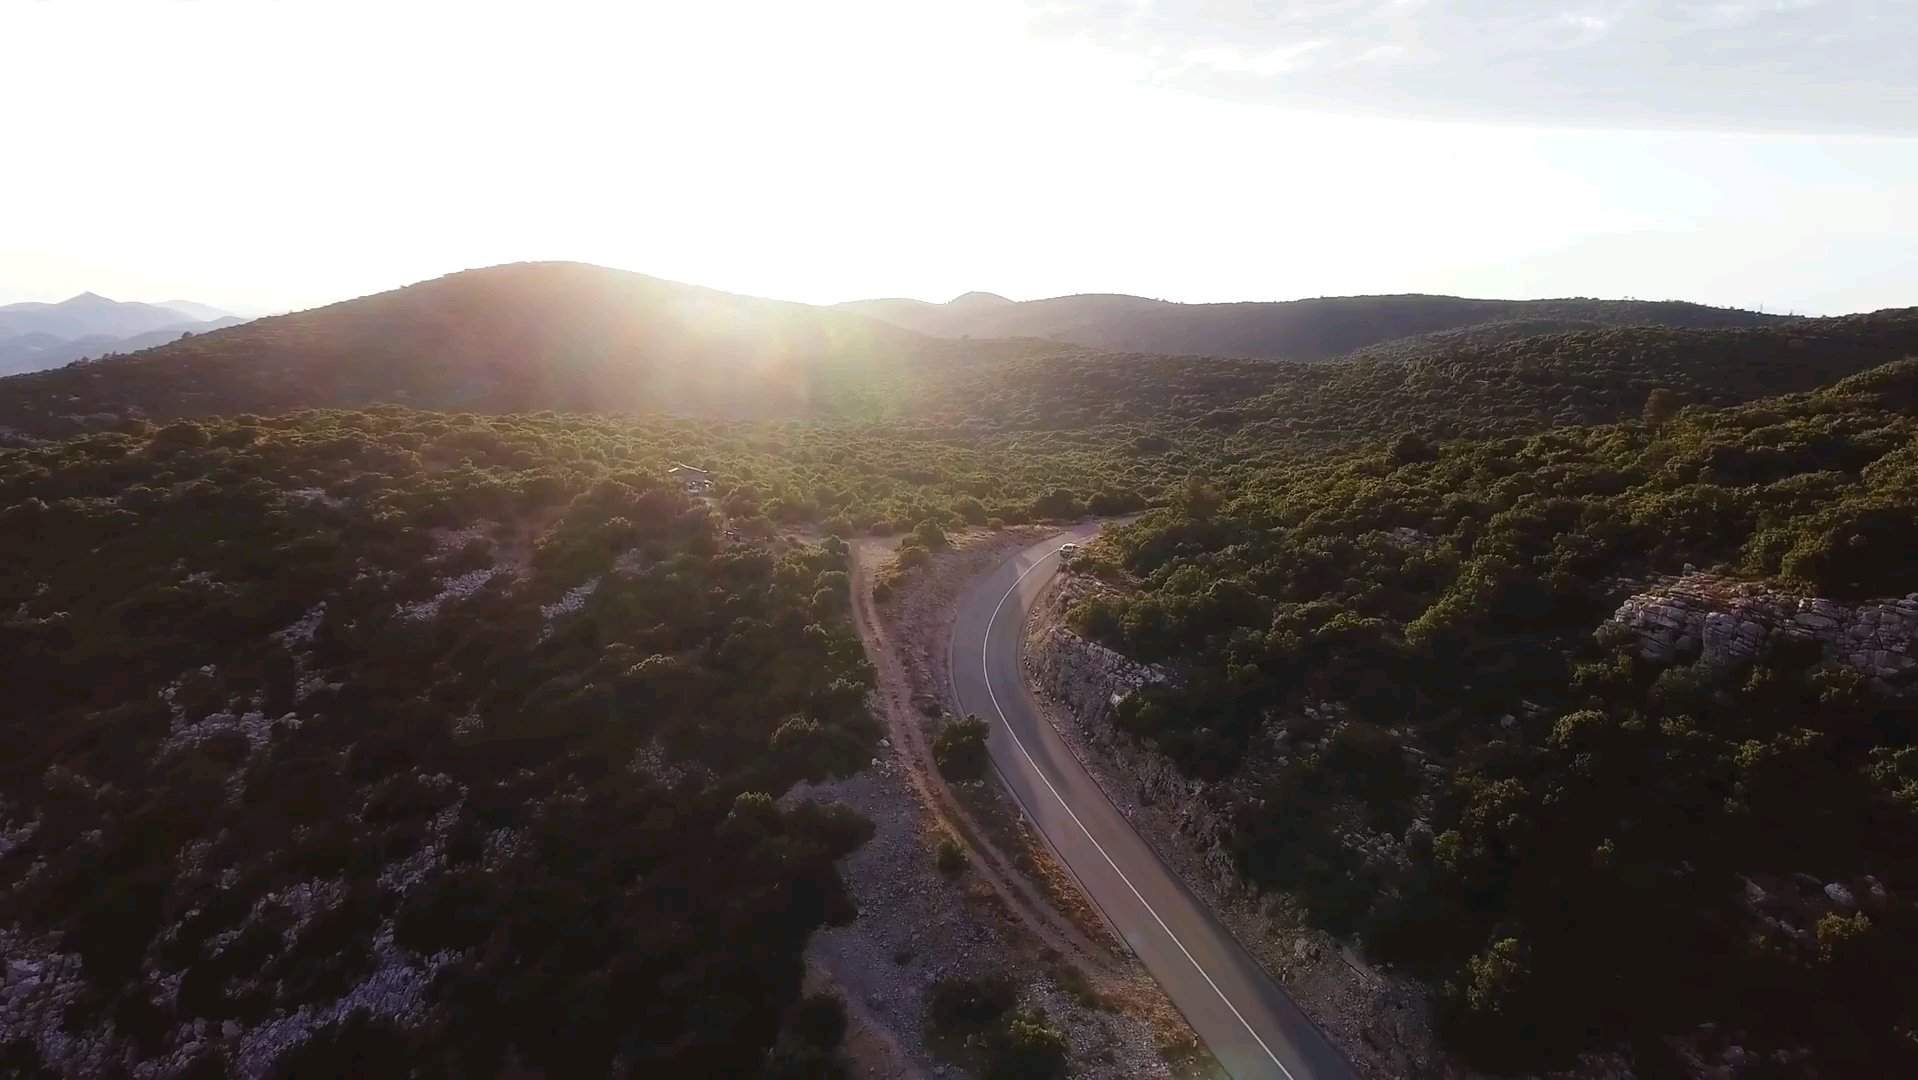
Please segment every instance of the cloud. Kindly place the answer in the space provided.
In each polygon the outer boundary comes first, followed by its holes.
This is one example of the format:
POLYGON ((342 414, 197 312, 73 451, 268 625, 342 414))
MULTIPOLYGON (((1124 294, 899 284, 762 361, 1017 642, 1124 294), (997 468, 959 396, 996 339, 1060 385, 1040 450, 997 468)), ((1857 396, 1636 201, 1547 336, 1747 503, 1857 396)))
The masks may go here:
POLYGON ((1899 0, 1274 0, 1053 0, 1033 10, 1031 26, 1042 37, 1078 40, 1141 60, 1155 82, 1225 99, 1372 114, 1613 127, 1816 133, 1918 134, 1918 3, 1899 0))

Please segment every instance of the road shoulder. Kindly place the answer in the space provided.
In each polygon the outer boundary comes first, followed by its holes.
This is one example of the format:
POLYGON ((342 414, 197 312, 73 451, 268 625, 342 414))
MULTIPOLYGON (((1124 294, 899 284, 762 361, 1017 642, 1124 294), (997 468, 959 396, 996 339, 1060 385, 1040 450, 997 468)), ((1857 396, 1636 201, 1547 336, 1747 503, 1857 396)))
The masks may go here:
MULTIPOLYGON (((876 836, 844 862, 844 877, 861 915, 851 924, 817 931, 808 954, 824 977, 841 987, 885 1054, 868 1057, 872 1076, 957 1076, 956 1063, 939 1059, 930 1049, 924 1028, 928 994, 941 981, 1009 970, 1069 1040, 1074 1077, 1173 1077, 1165 1060, 1168 1044, 1177 1060, 1183 1022, 1137 965, 1086 934, 1046 900, 1047 890, 1030 880, 1011 834, 976 810, 1010 800, 991 782, 957 797, 931 767, 928 710, 943 703, 943 657, 951 607, 977 579, 1046 533, 1039 530, 960 533, 931 563, 899 578, 893 599, 877 607, 870 600, 872 575, 889 561, 894 544, 873 538, 854 542, 852 585, 857 626, 879 677, 872 707, 888 732, 880 758, 862 775, 795 794, 846 801, 875 820, 876 836), (938 840, 949 835, 963 841, 971 856, 964 872, 950 876, 936 870, 938 840)), ((1004 820, 1021 825, 1015 809, 1004 820)))

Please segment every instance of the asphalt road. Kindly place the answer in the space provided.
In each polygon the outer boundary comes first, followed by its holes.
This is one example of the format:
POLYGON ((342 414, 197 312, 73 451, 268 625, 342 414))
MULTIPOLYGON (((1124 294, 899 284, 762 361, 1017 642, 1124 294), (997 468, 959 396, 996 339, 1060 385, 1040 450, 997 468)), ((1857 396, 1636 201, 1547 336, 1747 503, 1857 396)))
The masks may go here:
POLYGON ((1026 550, 992 573, 963 600, 953 631, 949 664, 960 709, 985 718, 993 725, 988 748, 1000 774, 1057 853, 1234 1080, 1347 1080, 1358 1075, 1318 1030, 1144 842, 1039 712, 1020 665, 1022 629, 1031 604, 1058 567, 1059 544, 1091 536, 1097 526, 1082 526, 1026 550))

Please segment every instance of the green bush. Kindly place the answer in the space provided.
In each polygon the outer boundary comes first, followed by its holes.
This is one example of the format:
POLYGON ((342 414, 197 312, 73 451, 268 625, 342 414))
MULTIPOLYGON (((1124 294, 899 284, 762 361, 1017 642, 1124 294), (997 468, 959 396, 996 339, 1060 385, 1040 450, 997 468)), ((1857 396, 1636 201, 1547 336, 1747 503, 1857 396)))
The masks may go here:
POLYGON ((965 782, 984 780, 990 763, 987 745, 990 727, 986 721, 974 715, 948 721, 940 726, 933 739, 934 757, 940 772, 948 781, 965 782))
POLYGON ((1000 1029, 1017 1004, 1017 990, 1013 981, 1001 974, 977 978, 952 978, 935 983, 928 998, 928 1023, 934 1035, 954 1043, 963 1043, 969 1036, 986 1035, 1000 1029))
POLYGON ((949 835, 943 835, 938 842, 936 854, 936 866, 941 873, 949 877, 956 877, 962 873, 969 864, 969 858, 963 845, 955 838, 949 835))
POLYGON ((1091 514, 1099 516, 1115 516, 1131 513, 1145 508, 1147 502, 1137 491, 1100 489, 1087 501, 1086 508, 1091 514))
POLYGON ((1085 514, 1085 507, 1073 492, 1060 487, 1034 500, 1032 504, 1032 516, 1045 519, 1072 520, 1085 514))
POLYGON ((985 506, 978 498, 968 495, 955 500, 953 504, 953 511, 969 524, 979 525, 987 522, 987 512, 985 506))
POLYGON ((1039 1012, 1022 1012, 1012 1016, 1001 1032, 989 1042, 987 1076, 992 1080, 1058 1080, 1068 1074, 1069 1049, 1064 1035, 1039 1012))
POLYGON ((928 1001, 928 1024, 933 1043, 958 1056, 974 1058, 981 1074, 994 1080, 1055 1080, 1066 1075, 1069 1048, 1062 1034, 1040 1013, 1017 1010, 1017 985, 1004 975, 970 979, 948 979, 934 985, 928 1001))
POLYGON ((942 527, 935 521, 928 519, 917 525, 912 536, 925 548, 931 550, 940 550, 948 546, 948 540, 942 527))

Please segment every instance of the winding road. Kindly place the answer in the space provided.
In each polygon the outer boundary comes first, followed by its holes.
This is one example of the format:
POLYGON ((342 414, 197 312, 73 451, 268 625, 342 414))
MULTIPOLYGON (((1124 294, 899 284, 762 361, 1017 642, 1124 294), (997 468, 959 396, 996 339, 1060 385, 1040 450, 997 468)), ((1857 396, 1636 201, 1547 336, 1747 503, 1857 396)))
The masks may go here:
POLYGON ((990 754, 1004 781, 1082 887, 1159 983, 1230 1076, 1237 1080, 1353 1080, 1358 1075, 1316 1027, 1145 843, 1042 715, 1026 682, 1020 660, 1023 630, 1030 607, 1059 565, 1059 545, 1091 536, 1098 525, 1083 525, 1025 550, 982 580, 962 601, 952 633, 949 670, 960 709, 991 721, 990 754))

